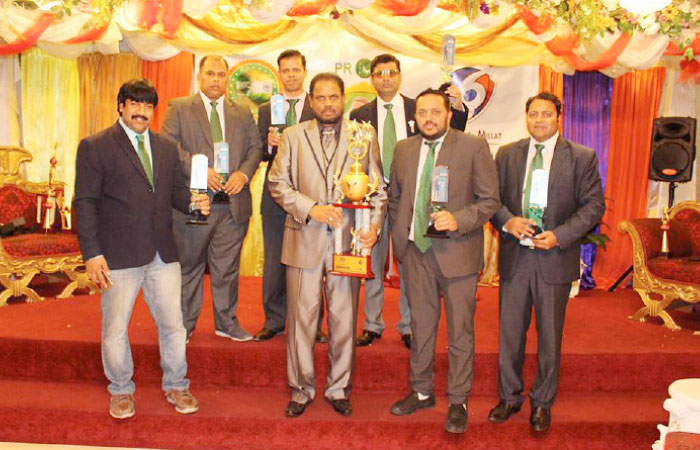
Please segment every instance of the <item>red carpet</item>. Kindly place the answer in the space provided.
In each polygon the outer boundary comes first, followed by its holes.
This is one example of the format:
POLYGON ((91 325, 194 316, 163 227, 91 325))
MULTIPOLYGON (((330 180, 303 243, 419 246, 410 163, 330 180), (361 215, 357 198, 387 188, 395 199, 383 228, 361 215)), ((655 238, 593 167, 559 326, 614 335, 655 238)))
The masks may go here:
MULTIPOLYGON (((358 348, 353 396, 354 414, 349 418, 338 417, 320 395, 301 419, 285 419, 283 411, 289 396, 286 386, 285 341, 282 337, 263 343, 236 343, 214 336, 210 300, 206 300, 200 322, 187 350, 193 391, 203 406, 196 415, 184 417, 175 413, 162 397, 155 328, 142 299, 135 306, 130 333, 135 360, 137 416, 122 423, 108 417, 108 396, 100 359, 100 317, 98 296, 79 296, 66 300, 49 299, 39 304, 14 303, 0 310, 0 435, 0 441, 13 441, 184 449, 446 449, 477 448, 500 449, 646 449, 659 437, 655 425, 669 420, 662 406, 667 387, 674 379, 699 376, 700 341, 691 331, 700 328, 697 318, 679 311, 673 315, 684 330, 675 333, 661 327, 659 322, 637 323, 627 319, 642 303, 632 290, 589 292, 571 301, 567 311, 560 390, 553 411, 553 426, 544 437, 532 436, 528 425, 529 405, 506 424, 494 425, 485 420, 489 409, 497 402, 498 289, 481 289, 476 318, 476 377, 469 405, 469 430, 464 437, 449 436, 442 429, 446 411, 445 385, 447 368, 446 329, 442 322, 437 346, 436 373, 438 407, 403 419, 391 416, 389 406, 408 391, 408 354, 394 328, 398 318, 398 291, 389 288, 386 303, 387 328, 382 339, 369 348, 358 348)), ((263 325, 259 278, 241 279, 239 316, 243 326, 253 333, 263 325)), ((322 394, 327 362, 326 345, 316 346, 317 385, 322 394)), ((527 380, 531 380, 536 366, 534 332, 528 342, 527 380)))

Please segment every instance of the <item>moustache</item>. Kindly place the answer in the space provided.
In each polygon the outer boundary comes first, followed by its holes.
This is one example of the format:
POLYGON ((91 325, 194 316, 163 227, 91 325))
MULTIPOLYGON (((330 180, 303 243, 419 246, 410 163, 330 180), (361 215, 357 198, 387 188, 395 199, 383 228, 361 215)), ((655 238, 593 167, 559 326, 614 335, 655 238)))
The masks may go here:
POLYGON ((146 121, 148 121, 148 118, 144 116, 140 115, 134 115, 131 117, 133 121, 135 119, 140 119, 146 121))

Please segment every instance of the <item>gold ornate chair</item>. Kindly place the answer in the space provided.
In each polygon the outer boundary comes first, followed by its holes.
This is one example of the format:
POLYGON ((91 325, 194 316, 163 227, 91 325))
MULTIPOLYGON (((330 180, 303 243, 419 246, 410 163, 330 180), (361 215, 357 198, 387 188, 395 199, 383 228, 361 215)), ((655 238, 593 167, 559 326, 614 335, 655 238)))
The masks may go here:
MULTIPOLYGON (((40 228, 36 232, 0 238, 0 307, 4 306, 10 297, 25 297, 29 303, 44 300, 29 284, 39 274, 63 273, 71 281, 57 297, 62 298, 70 297, 75 289, 87 287, 92 295, 98 287, 87 279, 76 234, 61 231, 61 224, 55 223, 47 233, 40 228)), ((48 214, 54 214, 59 217, 60 212, 52 210, 42 210, 39 198, 44 198, 53 195, 59 211, 65 207, 63 198, 64 184, 59 182, 34 183, 24 180, 19 173, 21 164, 32 159, 32 155, 26 150, 16 147, 0 147, 0 224, 5 224, 14 219, 23 217, 27 224, 35 224, 48 214)))
POLYGON ((645 306, 629 318, 645 322, 646 316, 659 317, 663 320, 665 326, 673 330, 681 330, 667 311, 676 307, 700 302, 700 202, 687 201, 678 204, 669 212, 669 221, 668 239, 670 253, 667 257, 661 253, 662 243, 662 220, 649 218, 620 221, 619 230, 628 233, 633 243, 633 260, 634 270, 633 287, 639 294, 645 306))

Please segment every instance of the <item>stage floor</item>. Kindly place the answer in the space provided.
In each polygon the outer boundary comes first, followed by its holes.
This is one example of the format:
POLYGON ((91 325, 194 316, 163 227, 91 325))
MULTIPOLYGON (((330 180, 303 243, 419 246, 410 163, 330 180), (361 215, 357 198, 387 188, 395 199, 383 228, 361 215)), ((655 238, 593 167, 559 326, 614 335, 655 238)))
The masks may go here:
MULTIPOLYGON (((541 449, 648 448, 658 436, 655 425, 669 420, 662 406, 668 384, 676 379, 700 376, 700 337, 691 334, 700 327, 699 317, 680 311, 672 313, 683 330, 674 332, 662 327, 659 319, 640 324, 626 318, 643 304, 634 291, 625 289, 612 294, 597 289, 570 300, 567 312, 559 393, 553 409, 553 427, 546 436, 532 436, 528 424, 529 406, 503 426, 489 423, 485 416, 497 400, 498 342, 498 288, 480 288, 476 319, 475 377, 469 404, 469 429, 465 437, 455 438, 442 431, 446 409, 447 333, 442 317, 435 360, 437 408, 405 418, 392 417, 388 410, 391 404, 408 392, 408 353, 394 328, 398 320, 398 290, 387 288, 385 306, 386 332, 371 347, 357 348, 352 400, 355 410, 350 418, 339 417, 322 399, 327 363, 327 345, 315 346, 318 398, 301 419, 285 419, 283 412, 287 401, 285 336, 265 342, 238 343, 215 336, 209 293, 196 331, 188 347, 189 376, 193 391, 202 401, 202 411, 190 417, 177 416, 162 398, 155 326, 141 297, 136 303, 130 329, 137 388, 137 416, 123 423, 112 420, 107 414, 108 396, 100 358, 100 319, 99 296, 79 296, 62 300, 51 298, 36 304, 12 303, 0 312, 0 441, 101 445, 182 449, 276 449, 305 447, 311 449, 388 449, 536 448, 541 449)), ((243 326, 254 333, 263 325, 259 278, 241 278, 238 315, 243 326)), ((525 370, 527 387, 536 369, 536 333, 530 330, 525 370)), ((362 330, 362 301, 357 332, 362 330)))

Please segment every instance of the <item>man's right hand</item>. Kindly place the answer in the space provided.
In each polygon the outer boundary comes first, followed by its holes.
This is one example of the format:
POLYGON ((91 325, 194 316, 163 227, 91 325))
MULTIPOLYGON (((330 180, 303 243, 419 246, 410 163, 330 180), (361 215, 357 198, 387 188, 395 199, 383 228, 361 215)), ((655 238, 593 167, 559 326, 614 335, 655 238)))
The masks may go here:
POLYGON ((281 144, 281 137, 276 127, 269 127, 268 132, 267 141, 268 145, 273 147, 278 146, 281 144))
POLYGON ((214 192, 217 192, 223 189, 223 177, 219 174, 212 169, 214 168, 208 167, 207 182, 208 189, 214 192))
POLYGON ((100 255, 101 256, 94 257, 86 261, 85 263, 88 279, 96 283, 100 288, 109 290, 112 286, 112 283, 109 277, 109 268, 104 256, 100 255))
POLYGON ((513 236, 518 240, 521 240, 527 237, 532 238, 535 232, 535 228, 533 227, 537 224, 533 220, 518 216, 514 216, 507 221, 505 225, 506 231, 513 236))
POLYGON ((331 205, 316 205, 310 209, 309 215, 313 220, 327 224, 334 228, 341 227, 343 222, 342 209, 331 205))

